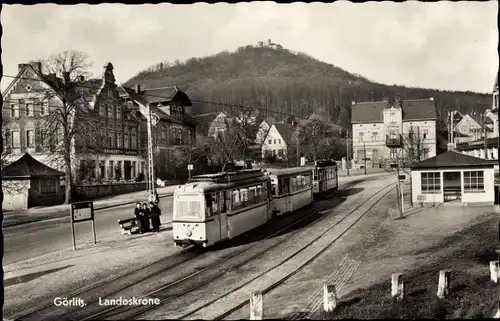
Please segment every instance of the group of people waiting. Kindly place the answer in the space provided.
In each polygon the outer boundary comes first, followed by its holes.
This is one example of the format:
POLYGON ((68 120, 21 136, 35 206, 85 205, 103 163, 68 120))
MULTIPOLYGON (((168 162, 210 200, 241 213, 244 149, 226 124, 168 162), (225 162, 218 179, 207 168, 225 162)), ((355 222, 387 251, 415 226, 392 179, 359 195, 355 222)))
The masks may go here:
POLYGON ((159 202, 159 198, 156 191, 149 196, 149 206, 145 203, 137 202, 134 211, 135 216, 138 229, 140 234, 146 233, 151 231, 155 232, 159 232, 161 224, 160 215, 161 217, 161 211, 158 206, 159 202))

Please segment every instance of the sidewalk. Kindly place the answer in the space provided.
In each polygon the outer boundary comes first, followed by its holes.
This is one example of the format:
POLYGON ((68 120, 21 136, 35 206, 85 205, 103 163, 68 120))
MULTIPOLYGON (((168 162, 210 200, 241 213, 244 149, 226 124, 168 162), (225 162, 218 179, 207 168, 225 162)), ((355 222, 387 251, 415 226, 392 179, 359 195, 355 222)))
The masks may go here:
MULTIPOLYGON (((9 227, 29 223, 45 220, 64 217, 69 215, 70 205, 66 204, 43 207, 37 207, 22 211, 3 211, 3 227, 9 227)), ((100 199, 94 201, 94 211, 98 211, 110 208, 126 205, 133 204, 139 201, 144 202, 148 197, 148 191, 139 191, 136 192, 107 197, 100 199)), ((161 187, 157 189, 160 198, 171 196, 178 185, 170 185, 172 186, 161 187)))

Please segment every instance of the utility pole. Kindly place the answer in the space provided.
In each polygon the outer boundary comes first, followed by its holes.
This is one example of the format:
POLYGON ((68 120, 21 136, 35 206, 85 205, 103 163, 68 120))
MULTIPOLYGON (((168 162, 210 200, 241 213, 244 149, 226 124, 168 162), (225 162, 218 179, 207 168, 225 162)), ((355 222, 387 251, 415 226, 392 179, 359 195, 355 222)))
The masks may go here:
POLYGON ((346 131, 346 147, 347 149, 346 162, 347 176, 351 175, 349 173, 349 162, 350 164, 349 159, 349 133, 350 132, 346 131))
POLYGON ((363 140, 364 152, 364 175, 367 175, 367 171, 366 167, 367 163, 366 164, 367 158, 366 148, 366 144, 363 140))
MULTIPOLYGON (((148 191, 151 193, 155 192, 154 170, 153 151, 152 127, 152 115, 150 105, 148 102, 147 109, 147 120, 148 142, 148 191)), ((155 123, 156 121, 158 119, 155 119, 155 123)))
POLYGON ((454 139, 454 125, 453 127, 454 123, 453 124, 454 120, 454 116, 453 118, 455 111, 452 111, 451 114, 451 120, 450 124, 451 128, 450 132, 451 138, 451 143, 453 147, 454 139))

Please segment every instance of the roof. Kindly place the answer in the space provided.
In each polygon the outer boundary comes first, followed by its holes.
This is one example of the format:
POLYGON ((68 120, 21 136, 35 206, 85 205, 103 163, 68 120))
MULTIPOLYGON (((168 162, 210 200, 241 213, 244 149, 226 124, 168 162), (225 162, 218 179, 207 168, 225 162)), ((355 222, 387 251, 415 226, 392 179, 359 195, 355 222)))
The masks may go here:
POLYGON ((25 177, 50 176, 56 176, 58 177, 66 175, 64 173, 47 166, 33 158, 32 156, 27 153, 25 153, 21 158, 2 169, 2 175, 4 178, 25 177))
POLYGON ((298 175, 304 173, 312 172, 312 169, 308 167, 292 167, 290 168, 266 168, 266 170, 270 175, 283 176, 289 176, 298 175))
POLYGON ((293 138, 294 131, 294 127, 290 124, 284 123, 275 123, 273 125, 280 134, 283 139, 287 145, 291 143, 293 138))
MULTIPOLYGON (((459 143, 456 144, 456 149, 459 150, 471 150, 480 149, 484 148, 484 141, 485 140, 482 139, 478 140, 469 142, 459 143)), ((497 147, 498 145, 498 137, 490 137, 492 138, 487 138, 486 141, 487 147, 497 147)))
POLYGON ((411 169, 442 168, 448 168, 471 167, 492 167, 498 163, 498 161, 492 160, 487 160, 475 157, 462 154, 452 151, 448 151, 431 158, 415 163, 409 166, 411 169))
MULTIPOLYGON (((388 101, 380 101, 378 102, 362 102, 354 104, 351 109, 351 121, 354 123, 368 123, 383 122, 383 110, 391 107, 388 101)), ((431 119, 436 119, 436 109, 434 100, 430 98, 428 99, 404 100, 400 102, 403 113, 403 121, 431 119)))
POLYGON ((180 90, 175 86, 168 86, 170 87, 165 87, 145 89, 140 92, 144 98, 148 103, 152 103, 169 102, 175 100, 173 99, 178 99, 182 102, 184 106, 192 106, 192 104, 186 93, 180 90))

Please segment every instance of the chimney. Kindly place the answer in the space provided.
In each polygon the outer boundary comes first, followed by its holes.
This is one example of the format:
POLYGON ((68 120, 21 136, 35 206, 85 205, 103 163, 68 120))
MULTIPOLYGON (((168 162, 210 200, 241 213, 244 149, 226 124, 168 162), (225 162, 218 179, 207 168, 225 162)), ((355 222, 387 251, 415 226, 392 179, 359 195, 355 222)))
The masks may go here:
POLYGON ((21 72, 24 68, 26 65, 27 64, 21 63, 23 64, 18 64, 18 72, 21 72))
POLYGON ((35 62, 32 65, 38 72, 42 72, 42 63, 39 61, 35 62))
POLYGON ((141 88, 139 84, 136 84, 135 86, 135 90, 137 94, 141 94, 141 88))

